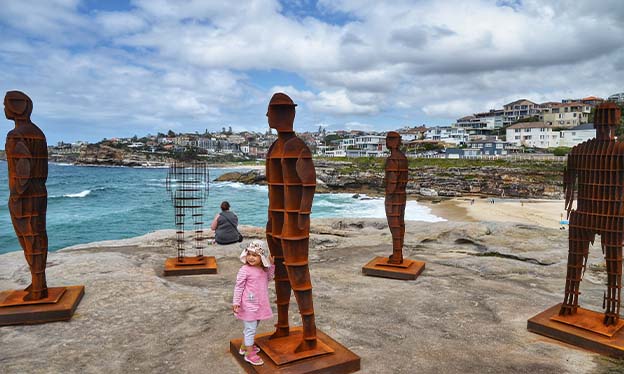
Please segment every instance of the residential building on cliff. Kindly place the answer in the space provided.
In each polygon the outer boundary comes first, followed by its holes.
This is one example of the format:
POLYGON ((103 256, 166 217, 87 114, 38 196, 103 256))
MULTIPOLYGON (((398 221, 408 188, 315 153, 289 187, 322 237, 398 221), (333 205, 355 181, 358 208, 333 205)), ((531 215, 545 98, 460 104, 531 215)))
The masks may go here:
POLYGON ((468 133, 470 140, 482 140, 492 135, 494 131, 503 127, 504 110, 491 110, 488 112, 476 113, 472 115, 463 117, 456 121, 455 127, 462 128, 468 133))
POLYGON ((573 128, 560 131, 559 142, 559 146, 569 147, 573 147, 583 142, 596 137, 596 131, 593 123, 586 123, 573 128))
POLYGON ((431 140, 451 144, 458 145, 465 144, 468 140, 468 134, 464 128, 447 126, 440 126, 436 127, 428 128, 425 134, 425 140, 431 140))
POLYGON ((519 120, 532 117, 538 115, 541 110, 540 105, 526 99, 521 99, 504 105, 503 112, 504 110, 503 119, 503 125, 508 125, 518 121, 519 120))
POLYGON ((561 127, 567 127, 572 128, 588 122, 592 106, 588 104, 584 104, 580 102, 570 102, 568 103, 551 103, 543 104, 542 110, 539 115, 540 121, 552 126, 561 127))
POLYGON ((607 101, 611 101, 619 103, 624 104, 624 92, 620 92, 622 93, 617 93, 609 96, 607 101))

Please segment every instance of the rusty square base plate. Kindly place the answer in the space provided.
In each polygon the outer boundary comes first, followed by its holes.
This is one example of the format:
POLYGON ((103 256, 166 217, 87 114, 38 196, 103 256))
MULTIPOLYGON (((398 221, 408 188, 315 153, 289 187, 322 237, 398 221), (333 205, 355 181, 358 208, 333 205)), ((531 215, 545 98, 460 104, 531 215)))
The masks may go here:
POLYGON ((165 276, 191 275, 204 274, 217 274, 218 267, 214 256, 203 256, 199 257, 195 256, 196 257, 185 257, 185 262, 179 264, 177 257, 171 258, 167 258, 165 262, 164 271, 165 276))
POLYGON ((529 319, 527 323, 527 329, 532 332, 552 338, 575 346, 608 356, 619 358, 624 358, 624 333, 619 329, 624 325, 624 321, 620 321, 616 326, 611 328, 613 333, 611 337, 607 336, 609 329, 602 324, 604 314, 581 308, 578 307, 576 316, 568 316, 562 317, 558 315, 562 303, 560 303, 529 319), (593 326, 599 331, 592 331, 593 326), (558 321, 565 320, 565 322, 558 321))
POLYGON ((393 264, 388 264, 388 257, 376 257, 361 268, 364 275, 374 276, 404 280, 415 280, 425 268, 425 262, 406 259, 403 260, 402 264, 397 265, 393 264))
MULTIPOLYGON (((48 288, 54 290, 54 294, 58 293, 58 289, 64 290, 58 301, 54 303, 49 303, 29 304, 0 307, 0 326, 24 324, 34 324, 70 320, 74 313, 84 294, 84 286, 70 286, 66 287, 62 287, 48 288)), ((15 292, 23 292, 21 291, 5 291, 0 294, 0 300, 5 299, 8 294, 15 292)))
POLYGON ((317 343, 322 352, 316 352, 311 354, 295 354, 294 350, 301 340, 302 329, 299 327, 290 329, 290 336, 269 340, 271 333, 257 335, 255 343, 262 349, 258 354, 263 360, 264 364, 260 366, 254 366, 246 362, 243 355, 239 355, 238 351, 243 339, 234 339, 230 341, 230 352, 247 373, 277 373, 300 374, 306 373, 321 374, 326 374, 352 373, 360 370, 360 357, 355 354, 322 332, 317 329, 317 343), (267 353, 272 355, 283 364, 277 364, 267 353))
POLYGON ((48 287, 48 297, 42 299, 36 300, 24 300, 24 297, 27 296, 28 292, 24 290, 9 291, 5 291, 0 293, 0 308, 3 307, 40 304, 44 304, 57 303, 61 298, 66 291, 66 287, 48 287))

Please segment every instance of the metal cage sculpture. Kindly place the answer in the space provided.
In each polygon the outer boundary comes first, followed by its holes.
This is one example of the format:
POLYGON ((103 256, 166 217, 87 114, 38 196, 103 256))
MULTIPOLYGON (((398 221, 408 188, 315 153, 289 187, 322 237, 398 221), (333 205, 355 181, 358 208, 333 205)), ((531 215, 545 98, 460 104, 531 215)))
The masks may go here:
POLYGON ((563 303, 557 304, 534 316, 527 321, 527 329, 532 332, 559 340, 591 351, 618 358, 624 358, 624 322, 619 315, 620 307, 622 268, 622 247, 624 243, 624 142, 615 139, 615 132, 621 121, 621 109, 614 103, 607 102, 597 107, 594 118, 596 137, 573 147, 569 153, 563 179, 564 183, 565 206, 569 221, 567 270, 563 303), (606 260, 607 290, 603 296, 603 313, 579 307, 580 283, 587 266, 590 244, 594 243, 596 235, 600 236, 602 250, 606 260), (575 193, 577 205, 574 210, 575 193))
POLYGON ((165 265, 165 275, 202 274, 196 269, 192 269, 188 266, 196 265, 200 266, 205 265, 207 260, 204 255, 205 243, 207 238, 204 234, 204 204, 208 196, 209 174, 208 164, 202 161, 184 162, 175 161, 170 164, 165 185, 173 204, 175 221, 177 257, 174 262, 168 259, 165 265), (195 257, 186 256, 187 241, 185 237, 185 230, 188 225, 192 228, 192 247, 195 251, 195 257), (183 267, 177 271, 171 268, 176 266, 183 267))
POLYGON ((596 138, 584 142, 574 147, 569 153, 564 178, 565 207, 568 213, 569 223, 569 248, 564 301, 559 312, 560 315, 574 315, 579 307, 579 289, 583 274, 586 268, 590 243, 593 244, 596 235, 600 236, 602 249, 606 259, 607 281, 607 289, 603 297, 604 318, 602 323, 606 326, 618 324, 619 318, 622 280, 622 247, 624 243, 624 142, 615 140, 615 131, 621 120, 621 109, 614 103, 603 103, 597 109, 595 115, 596 138), (576 190, 577 196, 577 208, 572 208, 576 190))

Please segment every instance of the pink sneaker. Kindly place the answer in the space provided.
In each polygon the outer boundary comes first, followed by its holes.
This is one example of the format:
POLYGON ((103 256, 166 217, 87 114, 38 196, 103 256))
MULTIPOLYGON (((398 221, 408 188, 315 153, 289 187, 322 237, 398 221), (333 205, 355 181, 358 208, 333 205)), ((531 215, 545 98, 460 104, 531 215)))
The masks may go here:
MULTIPOLYGON (((239 349, 239 354, 242 355, 246 354, 246 346, 243 344, 242 344, 239 349)), ((260 353, 260 349, 258 346, 254 344, 253 347, 252 351, 257 354, 259 351, 260 353)))
POLYGON ((245 354, 244 359, 245 361, 250 363, 251 364, 256 366, 263 365, 264 363, 262 359, 254 352, 254 353, 249 354, 245 354))

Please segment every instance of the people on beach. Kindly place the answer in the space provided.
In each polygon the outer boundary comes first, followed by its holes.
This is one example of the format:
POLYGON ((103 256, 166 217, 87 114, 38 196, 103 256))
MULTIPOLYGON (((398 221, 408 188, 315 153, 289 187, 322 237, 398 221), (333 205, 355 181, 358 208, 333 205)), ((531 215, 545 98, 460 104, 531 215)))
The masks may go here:
POLYGON ((238 218, 236 214, 231 211, 229 202, 223 201, 220 206, 221 212, 216 215, 211 225, 211 229, 215 232, 215 241, 219 244, 230 244, 241 241, 240 238, 240 234, 237 228, 238 222, 238 218))
POLYGON ((274 260, 264 242, 260 240, 254 240, 241 252, 240 259, 244 264, 238 272, 233 296, 232 309, 237 319, 243 320, 243 342, 239 349, 239 354, 244 355, 244 360, 253 365, 263 365, 263 361, 257 354, 260 350, 254 343, 257 327, 260 321, 270 319, 273 315, 269 301, 268 288, 269 282, 274 278, 275 270, 274 260))

